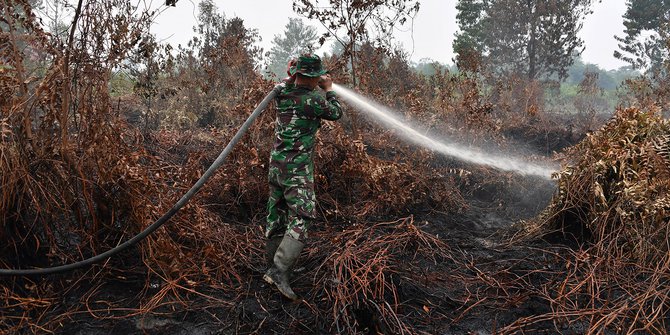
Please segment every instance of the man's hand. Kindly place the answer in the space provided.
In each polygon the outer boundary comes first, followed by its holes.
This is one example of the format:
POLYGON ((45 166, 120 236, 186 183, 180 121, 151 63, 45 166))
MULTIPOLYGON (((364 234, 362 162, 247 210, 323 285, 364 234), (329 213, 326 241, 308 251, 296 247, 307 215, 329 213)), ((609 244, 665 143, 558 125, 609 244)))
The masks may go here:
POLYGON ((327 75, 323 75, 320 77, 319 86, 321 88, 325 91, 332 91, 332 80, 330 76, 331 75, 325 74, 327 75))

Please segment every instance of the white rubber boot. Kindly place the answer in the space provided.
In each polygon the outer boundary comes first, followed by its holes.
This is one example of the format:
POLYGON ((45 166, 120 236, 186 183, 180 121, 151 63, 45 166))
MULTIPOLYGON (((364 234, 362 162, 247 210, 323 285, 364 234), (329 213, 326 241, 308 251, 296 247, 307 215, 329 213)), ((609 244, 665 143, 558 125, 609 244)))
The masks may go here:
POLYGON ((288 235, 285 235, 282 240, 274 256, 273 265, 265 274, 263 279, 270 284, 274 284, 283 295, 289 299, 293 300, 297 300, 298 296, 295 294, 290 286, 290 282, 289 275, 293 266, 294 266, 305 244, 288 235))

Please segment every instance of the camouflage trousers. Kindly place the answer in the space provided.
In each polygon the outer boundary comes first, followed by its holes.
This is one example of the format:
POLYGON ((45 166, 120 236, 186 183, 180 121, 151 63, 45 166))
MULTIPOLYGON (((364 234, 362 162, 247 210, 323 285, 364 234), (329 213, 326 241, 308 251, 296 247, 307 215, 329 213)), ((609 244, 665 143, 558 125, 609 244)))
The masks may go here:
POLYGON ((273 236, 288 234, 292 237, 298 240, 303 240, 307 235, 307 231, 312 221, 315 217, 316 196, 314 190, 313 164, 309 164, 298 171, 284 172, 280 169, 271 165, 269 171, 269 180, 270 192, 267 207, 268 212, 265 236, 269 238, 273 236))

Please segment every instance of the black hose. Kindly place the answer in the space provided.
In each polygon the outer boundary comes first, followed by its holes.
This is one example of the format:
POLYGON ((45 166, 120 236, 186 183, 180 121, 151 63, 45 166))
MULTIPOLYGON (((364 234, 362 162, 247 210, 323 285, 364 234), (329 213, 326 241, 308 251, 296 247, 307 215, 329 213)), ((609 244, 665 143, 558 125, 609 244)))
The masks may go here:
POLYGON ((214 162, 186 194, 183 195, 172 208, 156 221, 137 235, 125 242, 101 254, 74 263, 45 268, 27 269, 0 269, 0 276, 19 276, 42 275, 51 274, 68 271, 93 264, 112 256, 142 240, 165 223, 178 211, 185 205, 188 201, 205 183, 222 164, 227 156, 255 120, 283 88, 285 84, 278 84, 273 89, 260 103, 230 141, 214 162))

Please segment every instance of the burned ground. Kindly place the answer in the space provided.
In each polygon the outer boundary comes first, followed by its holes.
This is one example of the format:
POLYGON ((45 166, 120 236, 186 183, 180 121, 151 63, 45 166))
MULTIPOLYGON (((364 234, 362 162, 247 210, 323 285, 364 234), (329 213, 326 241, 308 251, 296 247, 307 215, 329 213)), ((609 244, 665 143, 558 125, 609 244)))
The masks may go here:
MULTIPOLYGON (((167 297, 148 313, 142 313, 142 305, 170 284, 140 271, 120 271, 115 279, 113 273, 92 285, 79 283, 61 297, 64 302, 55 304, 46 317, 60 319, 59 332, 73 334, 137 333, 150 334, 233 334, 246 333, 275 334, 296 333, 315 334, 360 332, 364 334, 389 333, 469 334, 474 333, 487 334, 522 317, 549 312, 550 306, 514 281, 547 265, 546 243, 539 242, 521 246, 505 247, 506 232, 516 220, 530 217, 546 204, 553 190, 549 181, 546 186, 525 194, 516 191, 495 197, 476 195, 467 201, 467 208, 460 213, 418 212, 412 216, 390 221, 363 225, 349 222, 322 222, 316 228, 298 266, 304 269, 295 275, 294 287, 305 299, 300 303, 291 303, 262 281, 264 266, 261 237, 251 232, 251 263, 244 265, 234 291, 200 285, 189 288, 187 283, 173 283, 187 287, 176 297, 167 297), (334 309, 325 302, 338 295, 338 286, 345 285, 331 268, 346 270, 352 261, 362 262, 355 275, 346 280, 360 280, 361 286, 350 289, 364 292, 341 292, 344 296, 353 295, 352 300, 338 305, 339 315, 331 315, 334 309), (532 204, 527 200, 530 194, 536 200, 532 204), (358 255, 349 259, 346 252, 358 255), (378 252, 391 254, 380 258, 378 252), (421 248, 431 248, 429 255, 421 248)), ((543 281, 542 273, 526 279, 539 287, 543 281)), ((247 223, 245 231, 257 231, 262 222, 247 223)), ((515 176, 514 182, 529 187, 536 185, 515 176)), ((125 257, 137 257, 137 250, 128 253, 125 257)))
MULTIPOLYGON (((3 311, 3 325, 11 333, 53 332, 67 334, 276 334, 293 333, 316 334, 352 333, 369 334, 511 334, 515 333, 580 334, 593 329, 580 310, 573 315, 555 313, 562 305, 554 290, 572 276, 568 270, 576 257, 590 242, 567 229, 552 228, 556 233, 527 236, 527 226, 557 206, 558 181, 500 172, 447 159, 399 143, 392 152, 380 145, 392 140, 383 136, 364 142, 349 140, 343 128, 332 124, 322 131, 317 163, 317 185, 320 200, 320 218, 300 259, 293 286, 304 299, 301 303, 286 302, 278 292, 264 283, 263 229, 264 177, 263 158, 268 152, 251 136, 234 151, 230 161, 176 218, 143 243, 104 263, 85 270, 42 278, 19 278, 6 282, 7 304, 3 311)), ((177 187, 162 189, 174 199, 196 179, 231 133, 214 130, 207 132, 160 132, 136 143, 149 153, 145 161, 162 166, 154 178, 176 182, 177 187)), ((583 303, 589 296, 579 295, 570 302, 583 303)), ((616 333, 616 327, 598 330, 607 333, 616 333)), ((155 210, 165 210, 170 204, 166 203, 155 210)))
MULTIPOLYGON (((496 79, 493 73, 440 70, 428 77, 412 71, 406 55, 366 43, 354 59, 359 81, 353 86, 344 57, 323 57, 334 80, 398 111, 398 117, 471 148, 490 148, 532 161, 558 159, 564 164, 552 182, 467 164, 400 141, 396 133, 350 111, 341 123, 326 122, 321 128, 315 156, 319 217, 295 273, 294 287, 305 300, 290 304, 262 281, 267 165, 273 129, 273 113, 263 114, 208 183, 171 221, 139 244, 100 264, 60 275, 0 278, 0 334, 334 334, 338 333, 367 334, 668 334, 669 317, 668 188, 668 123, 659 116, 667 112, 667 79, 630 81, 623 101, 634 108, 621 108, 600 132, 593 116, 580 119, 568 111, 549 111, 544 104, 543 82, 522 76, 496 79)), ((146 34, 156 13, 137 10, 130 2, 107 0, 80 2, 66 42, 46 32, 28 0, 13 0, 1 8, 0 25, 13 28, 0 34, 0 94, 0 267, 29 268, 68 263, 102 253, 137 234, 168 210, 197 180, 273 85, 255 70, 254 32, 243 27, 242 19, 220 20, 218 35, 206 49, 197 40, 175 54, 146 34)))
MULTIPOLYGON (((456 208, 413 203, 394 216, 381 208, 375 217, 339 217, 333 220, 322 220, 316 225, 298 266, 302 269, 295 274, 294 287, 305 299, 300 303, 287 302, 261 279, 264 269, 262 227, 264 218, 256 214, 214 206, 218 215, 238 218, 227 224, 226 238, 243 239, 234 250, 245 258, 223 257, 218 266, 235 268, 235 276, 224 279, 215 277, 199 282, 186 278, 168 279, 153 270, 147 273, 137 247, 108 262, 104 271, 97 266, 87 271, 49 277, 38 281, 18 280, 13 287, 43 285, 42 291, 60 292, 44 300, 48 305, 37 320, 59 333, 78 334, 126 333, 159 334, 229 334, 248 333, 271 334, 297 333, 314 334, 339 333, 363 333, 488 334, 520 318, 550 312, 550 304, 532 292, 532 288, 539 289, 551 274, 542 272, 548 266, 561 267, 559 260, 550 258, 552 245, 539 241, 510 246, 508 242, 514 223, 534 216, 546 206, 555 190, 555 182, 510 174, 476 169, 466 174, 462 168, 450 168, 453 191, 463 195, 456 208), (49 285, 63 285, 55 289, 49 285)), ((21 322, 9 323, 18 333, 38 331, 32 320, 21 327, 21 322)), ((22 313, 20 308, 11 308, 5 316, 36 320, 22 313)), ((172 147, 173 152, 187 152, 194 142, 185 141, 183 147, 172 147)), ((18 293, 25 299, 41 289, 33 288, 18 293)), ((549 333, 557 333, 549 322, 540 325, 549 333)), ((440 165, 454 166, 454 162, 439 161, 432 167, 438 170, 440 165)), ((203 271, 216 271, 203 265, 203 271)), ((221 199, 212 194, 210 199, 221 199)))
MULTIPOLYGON (((248 143, 241 144, 230 160, 194 200, 196 205, 187 208, 148 240, 101 265, 71 273, 40 278, 16 278, 2 284, 7 294, 2 323, 9 333, 118 334, 276 334, 293 333, 316 334, 352 333, 369 334, 579 334, 591 332, 616 334, 620 326, 637 324, 635 305, 621 312, 615 321, 601 328, 592 309, 579 309, 595 297, 577 288, 567 292, 560 291, 585 274, 600 259, 589 256, 591 246, 601 243, 568 226, 542 228, 554 209, 565 209, 566 179, 550 180, 507 173, 461 163, 399 145, 393 150, 405 153, 400 159, 377 145, 389 138, 376 138, 365 145, 359 141, 348 141, 343 129, 334 124, 323 131, 317 162, 320 218, 300 259, 293 286, 305 300, 291 304, 264 282, 263 229, 264 173, 262 157, 268 154, 248 143), (391 172, 390 176, 379 176, 378 171, 391 172)), ((176 188, 164 190, 174 198, 198 177, 229 134, 216 131, 178 134, 166 132, 144 139, 145 150, 151 152, 150 161, 166 165, 156 177, 179 181, 176 188), (172 162, 186 168, 176 170, 172 162)), ((642 124, 631 119, 652 120, 628 110, 607 124, 642 124)), ((598 299, 626 299, 625 286, 614 286, 598 299)), ((664 128, 662 121, 648 121, 660 128, 648 134, 655 135, 664 128)), ((568 214, 559 222, 584 222, 568 214)))

